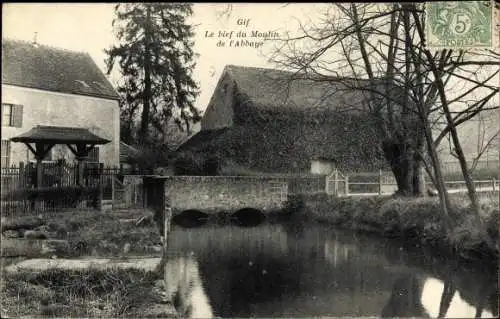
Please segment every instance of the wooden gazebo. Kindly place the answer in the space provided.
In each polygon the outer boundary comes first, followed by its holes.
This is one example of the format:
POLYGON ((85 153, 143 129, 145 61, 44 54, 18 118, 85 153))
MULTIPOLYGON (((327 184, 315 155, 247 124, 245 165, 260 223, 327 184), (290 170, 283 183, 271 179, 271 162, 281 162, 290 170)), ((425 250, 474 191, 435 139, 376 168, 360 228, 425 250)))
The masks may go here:
POLYGON ((37 173, 37 187, 41 186, 42 173, 41 166, 41 162, 51 149, 58 144, 65 144, 75 156, 78 162, 78 183, 81 183, 83 179, 83 168, 82 161, 87 157, 89 153, 95 145, 101 145, 109 143, 111 141, 91 133, 88 129, 72 127, 48 126, 44 126, 38 125, 27 132, 10 139, 11 141, 24 143, 33 154, 37 163, 36 167, 37 173))

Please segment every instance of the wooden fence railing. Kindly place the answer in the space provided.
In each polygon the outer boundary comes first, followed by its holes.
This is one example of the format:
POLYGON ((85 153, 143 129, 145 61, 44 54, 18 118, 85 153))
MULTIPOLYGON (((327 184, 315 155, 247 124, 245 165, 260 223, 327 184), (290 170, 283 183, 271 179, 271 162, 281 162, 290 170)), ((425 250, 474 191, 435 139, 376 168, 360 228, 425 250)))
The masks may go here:
MULTIPOLYGON (((346 174, 344 175, 337 170, 326 177, 325 193, 329 195, 342 196, 362 196, 389 195, 393 194, 397 189, 397 184, 394 178, 390 172, 379 171, 378 174, 369 173, 358 176, 355 173, 350 176, 346 174)), ((474 183, 478 192, 489 191, 499 191, 500 186, 498 180, 494 177, 490 179, 475 180, 474 183)), ((449 193, 466 191, 465 181, 444 181, 449 193)), ((426 181, 425 184, 427 188, 433 188, 433 183, 426 181)))

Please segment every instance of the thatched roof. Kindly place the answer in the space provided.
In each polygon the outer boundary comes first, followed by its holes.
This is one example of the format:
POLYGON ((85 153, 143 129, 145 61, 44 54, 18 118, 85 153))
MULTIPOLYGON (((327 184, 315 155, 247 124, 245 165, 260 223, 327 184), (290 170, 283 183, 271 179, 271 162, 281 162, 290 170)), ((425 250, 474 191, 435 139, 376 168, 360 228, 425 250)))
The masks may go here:
POLYGON ((222 75, 228 74, 236 85, 238 92, 246 94, 254 106, 272 110, 294 110, 304 112, 311 110, 318 111, 330 110, 351 112, 356 111, 366 111, 366 107, 360 104, 364 101, 372 98, 370 94, 376 86, 384 85, 384 79, 379 79, 374 85, 370 81, 336 77, 322 78, 307 74, 273 69, 227 65, 222 75))
MULTIPOLYGON (((327 158, 335 160, 340 168, 348 170, 370 170, 381 165, 382 157, 379 148, 380 139, 375 117, 371 116, 363 102, 374 98, 368 90, 373 87, 371 81, 337 78, 333 78, 328 81, 321 81, 317 78, 311 79, 302 74, 270 69, 229 65, 225 68, 202 120, 202 130, 183 144, 179 149, 205 153, 218 152, 240 164, 246 165, 255 170, 277 172, 304 171, 308 169, 312 158, 327 158)), ((384 85, 384 80, 377 80, 376 86, 384 85)))
POLYGON ((2 39, 2 84, 12 85, 37 89, 73 94, 85 95, 113 99, 119 98, 113 87, 88 53, 71 51, 38 44, 34 45, 28 42, 15 40, 2 39))

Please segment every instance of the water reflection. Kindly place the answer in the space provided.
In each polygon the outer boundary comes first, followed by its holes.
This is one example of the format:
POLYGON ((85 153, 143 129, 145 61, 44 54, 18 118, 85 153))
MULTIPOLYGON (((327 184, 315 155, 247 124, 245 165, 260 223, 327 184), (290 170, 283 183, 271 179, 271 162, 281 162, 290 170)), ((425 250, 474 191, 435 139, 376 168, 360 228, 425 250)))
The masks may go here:
MULTIPOLYGON (((165 273, 169 294, 183 317, 270 317, 333 316, 436 317, 439 313, 446 317, 471 317, 479 313, 486 318, 499 310, 491 301, 498 296, 498 287, 495 281, 479 280, 480 274, 474 274, 464 279, 444 266, 444 273, 451 273, 450 277, 442 278, 430 268, 416 266, 409 261, 408 252, 388 242, 337 231, 314 225, 308 225, 300 228, 269 224, 251 228, 209 226, 193 229, 173 228, 170 238, 165 273)), ((424 256, 420 254, 414 258, 422 260, 424 256)))
POLYGON ((421 300, 422 292, 422 284, 421 279, 413 275, 404 275, 397 278, 394 284, 392 292, 388 302, 381 312, 382 317, 429 317, 429 314, 422 304, 421 300))
MULTIPOLYGON (((450 284, 434 278, 427 278, 424 283, 422 297, 421 295, 422 303, 432 317, 460 318, 493 318, 492 309, 486 310, 479 303, 477 306, 473 306, 468 302, 463 299, 459 291, 453 289, 449 289, 450 284)), ((482 297, 482 301, 484 302, 486 298, 482 297)))
POLYGON ((176 256, 168 256, 163 262, 165 289, 179 314, 183 318, 212 318, 213 315, 209 300, 205 293, 199 271, 199 267, 195 257, 191 254, 176 256))

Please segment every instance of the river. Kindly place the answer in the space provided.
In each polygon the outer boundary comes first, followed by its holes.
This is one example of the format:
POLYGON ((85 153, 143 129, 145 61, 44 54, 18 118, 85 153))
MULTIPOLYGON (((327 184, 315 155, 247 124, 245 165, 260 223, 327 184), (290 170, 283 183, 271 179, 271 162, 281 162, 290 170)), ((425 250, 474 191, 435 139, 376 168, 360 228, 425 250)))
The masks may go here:
POLYGON ((264 224, 256 227, 217 226, 211 225, 188 229, 174 227, 169 236, 168 254, 163 263, 168 292, 181 316, 194 318, 221 317, 285 317, 340 316, 413 317, 494 317, 498 312, 498 282, 496 274, 477 265, 473 267, 437 257, 425 249, 399 243, 395 241, 337 230, 318 224, 291 225, 281 224, 264 224))

